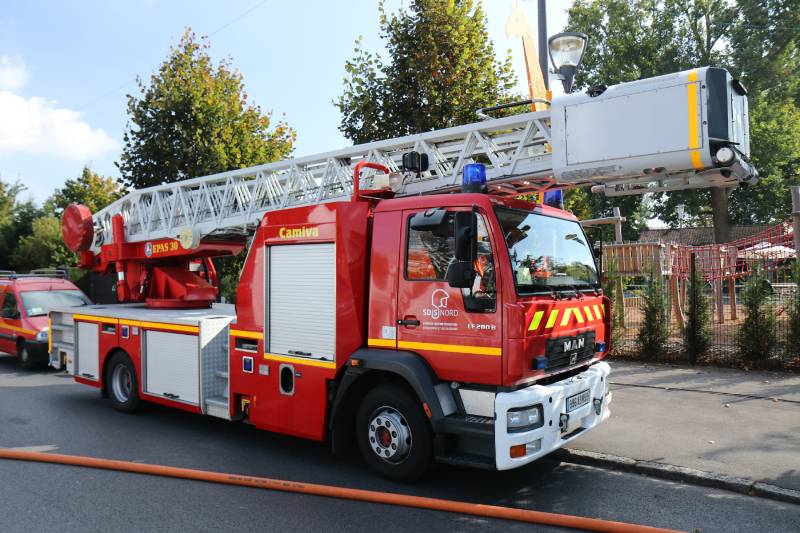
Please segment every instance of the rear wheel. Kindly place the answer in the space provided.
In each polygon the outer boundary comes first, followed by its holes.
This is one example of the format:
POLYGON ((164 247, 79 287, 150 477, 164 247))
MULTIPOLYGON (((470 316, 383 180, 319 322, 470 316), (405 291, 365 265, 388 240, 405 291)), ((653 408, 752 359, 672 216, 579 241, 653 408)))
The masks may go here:
POLYGON ((32 370, 35 365, 33 357, 26 343, 23 341, 18 344, 17 354, 19 362, 20 367, 25 370, 32 370))
POLYGON ((431 468, 433 456, 433 433, 417 398, 404 387, 397 384, 388 384, 375 388, 365 396, 358 410, 356 421, 356 437, 361 454, 368 467, 381 476, 405 482, 413 482, 424 476, 431 468))
POLYGON ((126 354, 122 352, 117 352, 112 357, 106 369, 105 383, 108 394, 114 408, 121 412, 132 413, 138 409, 140 402, 138 391, 138 382, 134 365, 126 354))

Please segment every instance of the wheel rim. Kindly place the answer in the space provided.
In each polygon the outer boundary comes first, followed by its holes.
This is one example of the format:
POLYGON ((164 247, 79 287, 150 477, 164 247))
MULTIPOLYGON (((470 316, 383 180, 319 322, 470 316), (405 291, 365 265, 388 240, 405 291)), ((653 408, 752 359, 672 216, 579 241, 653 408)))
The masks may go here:
POLYGON ((24 347, 22 347, 20 354, 21 361, 27 364, 29 360, 29 355, 28 350, 24 347))
POLYGON ((371 450, 383 461, 392 464, 400 464, 408 458, 412 447, 412 435, 409 425, 402 413, 389 406, 382 406, 374 411, 370 418, 368 429, 368 437, 371 450))
POLYGON ((130 397, 132 388, 132 378, 129 369, 124 365, 120 364, 115 367, 112 376, 112 387, 115 397, 121 402, 127 402, 130 397))

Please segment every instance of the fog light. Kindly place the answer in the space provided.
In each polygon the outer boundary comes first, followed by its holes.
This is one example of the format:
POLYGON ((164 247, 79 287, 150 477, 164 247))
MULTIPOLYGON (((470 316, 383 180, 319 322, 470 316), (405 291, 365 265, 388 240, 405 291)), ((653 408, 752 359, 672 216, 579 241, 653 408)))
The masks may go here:
POLYGON ((541 450, 541 438, 536 440, 525 444, 526 450, 526 455, 530 455, 537 452, 541 450))
POLYGON ((533 370, 539 370, 546 369, 547 367, 548 360, 546 356, 541 355, 535 357, 533 361, 533 370))
POLYGON ((602 407, 602 399, 594 399, 593 402, 595 412, 598 417, 601 413, 602 407))

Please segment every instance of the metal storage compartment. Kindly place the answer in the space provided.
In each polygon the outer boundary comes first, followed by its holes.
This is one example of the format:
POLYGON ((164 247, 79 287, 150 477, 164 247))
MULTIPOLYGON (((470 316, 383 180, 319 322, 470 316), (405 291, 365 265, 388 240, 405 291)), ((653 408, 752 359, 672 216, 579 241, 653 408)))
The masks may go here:
POLYGON ((144 350, 143 359, 144 389, 146 393, 163 396, 170 399, 198 405, 200 401, 200 388, 199 343, 198 336, 149 330, 144 332, 143 346, 144 350))
POLYGON ((75 374, 81 377, 94 380, 99 380, 99 338, 100 324, 84 322, 77 323, 77 348, 74 355, 77 360, 77 369, 75 374))
POLYGON ((314 358, 332 361, 335 353, 336 289, 336 260, 334 243, 274 245, 268 248, 269 266, 267 274, 268 301, 266 306, 269 326, 266 337, 270 353, 314 358))

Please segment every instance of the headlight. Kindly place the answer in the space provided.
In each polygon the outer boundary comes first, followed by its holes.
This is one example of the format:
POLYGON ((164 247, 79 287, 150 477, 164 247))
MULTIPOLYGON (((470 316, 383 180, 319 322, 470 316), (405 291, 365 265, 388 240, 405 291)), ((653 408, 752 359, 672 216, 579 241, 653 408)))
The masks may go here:
POLYGON ((47 342, 48 340, 48 329, 47 331, 46 329, 41 331, 36 335, 35 340, 39 342, 47 342))
POLYGON ((542 409, 541 403, 537 405, 509 410, 507 413, 507 428, 509 432, 518 432, 531 430, 542 426, 543 422, 542 409))

